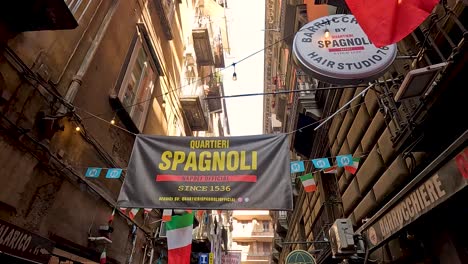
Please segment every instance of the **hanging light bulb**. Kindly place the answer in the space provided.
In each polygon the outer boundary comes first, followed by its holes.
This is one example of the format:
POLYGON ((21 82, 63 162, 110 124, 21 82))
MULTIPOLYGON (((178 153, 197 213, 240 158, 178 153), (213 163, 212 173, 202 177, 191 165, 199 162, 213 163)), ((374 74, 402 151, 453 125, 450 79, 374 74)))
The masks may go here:
POLYGON ((325 30, 324 34, 325 38, 329 38, 330 37, 330 33, 329 29, 325 29, 325 30))
POLYGON ((237 75, 235 69, 236 63, 231 64, 233 65, 234 69, 233 76, 232 75, 232 80, 235 81, 237 80, 237 75))
POLYGON ((81 129, 78 125, 75 129, 78 133, 81 129))
POLYGON ((109 122, 113 125, 115 125, 116 122, 114 118, 109 122))

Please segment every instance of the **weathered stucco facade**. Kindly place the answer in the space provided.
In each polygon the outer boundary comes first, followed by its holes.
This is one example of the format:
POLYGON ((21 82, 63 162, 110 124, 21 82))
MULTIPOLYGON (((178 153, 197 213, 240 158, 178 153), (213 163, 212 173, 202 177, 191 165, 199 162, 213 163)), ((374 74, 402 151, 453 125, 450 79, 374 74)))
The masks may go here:
MULTIPOLYGON (((186 46, 192 35, 192 20, 195 15, 195 1, 112 0, 94 0, 56 2, 72 14, 78 25, 73 29, 20 32, 14 25, 14 17, 1 21, 2 49, 0 56, 0 183, 0 219, 55 242, 54 254, 76 260, 77 256, 97 262, 105 246, 109 263, 128 263, 131 254, 134 263, 147 263, 151 248, 155 247, 155 258, 159 257, 162 246, 153 245, 150 240, 158 224, 159 212, 155 210, 145 218, 142 211, 132 220, 117 210, 113 223, 112 244, 91 241, 88 237, 99 237, 99 226, 106 225, 114 208, 123 179, 106 179, 102 171, 99 178, 91 179, 84 176, 87 167, 126 168, 136 133, 181 136, 194 135, 181 105, 179 88, 184 82, 186 46), (131 244, 136 233, 136 245, 131 244)), ((51 8, 46 1, 42 1, 40 8, 51 8)), ((50 260, 57 264, 56 256, 50 260)))

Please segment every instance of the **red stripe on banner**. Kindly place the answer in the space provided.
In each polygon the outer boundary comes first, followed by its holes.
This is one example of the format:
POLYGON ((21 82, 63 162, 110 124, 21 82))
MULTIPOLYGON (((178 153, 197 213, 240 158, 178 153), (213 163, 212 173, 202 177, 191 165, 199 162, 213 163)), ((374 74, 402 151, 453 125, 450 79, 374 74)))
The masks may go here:
POLYGON ((187 175, 156 175, 156 181, 159 182, 257 182, 257 175, 223 175, 205 176, 201 176, 195 175, 197 176, 187 175))
POLYGON ((364 50, 364 46, 359 46, 355 47, 351 47, 335 48, 331 48, 330 47, 329 52, 336 52, 347 51, 364 50))

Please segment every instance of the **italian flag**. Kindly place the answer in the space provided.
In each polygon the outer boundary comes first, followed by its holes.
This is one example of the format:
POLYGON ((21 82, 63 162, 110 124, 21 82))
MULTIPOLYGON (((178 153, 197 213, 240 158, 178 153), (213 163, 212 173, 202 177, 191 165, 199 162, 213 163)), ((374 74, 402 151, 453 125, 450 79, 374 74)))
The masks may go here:
POLYGON ((353 158, 353 164, 350 166, 345 166, 344 169, 349 172, 353 174, 355 174, 358 168, 360 160, 360 158, 353 158))
POLYGON ((300 177, 301 180, 303 185, 306 192, 312 192, 316 190, 316 185, 313 175, 312 177, 312 173, 311 173, 301 176, 300 177))
POLYGON ((163 212, 162 216, 162 220, 163 222, 167 222, 171 221, 172 215, 172 209, 164 209, 163 212))
POLYGON ((107 262, 106 253, 106 249, 104 249, 100 257, 100 264, 106 264, 107 262))
POLYGON ((129 215, 130 219, 133 220, 137 214, 139 212, 140 208, 134 208, 130 210, 129 215))
POLYGON ((190 262, 191 249, 192 239, 193 223, 194 217, 193 213, 186 213, 188 214, 172 216, 172 220, 165 224, 167 240, 168 250, 168 264, 189 264, 190 262))
POLYGON ((337 167, 335 166, 333 166, 329 168, 323 170, 324 173, 337 173, 337 167))

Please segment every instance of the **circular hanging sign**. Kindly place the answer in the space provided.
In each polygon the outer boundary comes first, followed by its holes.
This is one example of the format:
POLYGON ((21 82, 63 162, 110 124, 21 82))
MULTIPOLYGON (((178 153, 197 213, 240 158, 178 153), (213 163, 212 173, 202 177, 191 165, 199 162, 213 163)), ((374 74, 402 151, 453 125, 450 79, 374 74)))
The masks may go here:
POLYGON ((378 48, 374 46, 357 22, 353 15, 330 15, 312 21, 305 25, 296 33, 293 44, 293 56, 296 62, 305 72, 322 81, 335 84, 356 84, 368 81, 373 80, 382 75, 393 62, 397 53, 397 49, 395 44, 378 48))
POLYGON ((316 262, 314 258, 309 252, 302 250, 294 250, 287 255, 285 262, 285 264, 316 264, 316 262))

